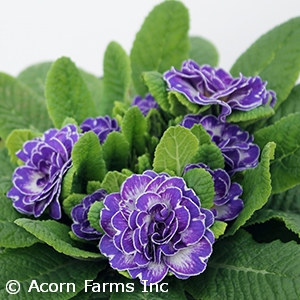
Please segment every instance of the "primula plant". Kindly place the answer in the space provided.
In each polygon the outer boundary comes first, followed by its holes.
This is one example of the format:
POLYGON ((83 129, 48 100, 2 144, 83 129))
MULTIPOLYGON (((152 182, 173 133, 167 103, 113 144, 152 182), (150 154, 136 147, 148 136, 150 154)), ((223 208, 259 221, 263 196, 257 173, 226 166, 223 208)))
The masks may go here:
POLYGON ((266 33, 239 57, 231 69, 227 71, 218 66, 218 55, 214 46, 202 37, 189 36, 189 17, 187 8, 180 1, 166 1, 155 7, 145 20, 128 55, 117 42, 110 42, 105 53, 103 78, 98 78, 80 69, 67 57, 29 67, 15 78, 0 72, 0 191, 0 299, 10 299, 10 280, 17 280, 20 288, 14 299, 41 299, 53 299, 52 292, 59 299, 300 299, 300 87, 297 83, 300 69, 300 18, 294 18, 266 33))

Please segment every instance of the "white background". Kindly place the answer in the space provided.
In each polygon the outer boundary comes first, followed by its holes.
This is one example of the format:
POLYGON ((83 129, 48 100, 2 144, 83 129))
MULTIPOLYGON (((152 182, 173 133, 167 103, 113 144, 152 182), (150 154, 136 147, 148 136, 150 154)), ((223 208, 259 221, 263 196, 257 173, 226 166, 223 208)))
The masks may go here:
MULTIPOLYGON (((134 39, 142 24, 144 19, 155 5, 159 4, 163 0, 84 0, 0 0, 0 71, 16 77, 20 71, 33 64, 46 61, 53 61, 62 56, 68 56, 75 62, 77 66, 97 76, 101 76, 105 49, 110 41, 115 40, 129 53, 134 39)), ((296 16, 300 16, 300 0, 250 0, 246 1, 236 0, 201 0, 182 0, 190 12, 190 35, 198 35, 210 40, 217 48, 220 55, 219 66, 228 71, 236 59, 259 37, 274 27, 296 16)))

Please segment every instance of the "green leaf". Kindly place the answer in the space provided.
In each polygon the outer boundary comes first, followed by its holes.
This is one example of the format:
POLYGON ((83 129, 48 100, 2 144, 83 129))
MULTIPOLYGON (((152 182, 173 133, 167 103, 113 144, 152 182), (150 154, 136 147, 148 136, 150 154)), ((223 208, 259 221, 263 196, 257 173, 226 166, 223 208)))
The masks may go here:
POLYGON ((106 112, 105 106, 103 102, 103 79, 99 78, 94 75, 84 71, 85 70, 79 69, 80 73, 92 96, 92 98, 95 104, 97 115, 105 115, 105 110, 106 112))
POLYGON ((6 193, 12 186, 12 175, 16 167, 16 165, 10 161, 10 160, 7 149, 6 148, 2 148, 1 150, 0 148, 0 171, 1 169, 0 176, 0 193, 6 193))
POLYGON ((12 130, 17 129, 30 129, 38 132, 42 132, 53 126, 51 121, 49 118, 46 106, 44 99, 39 96, 27 86, 18 80, 4 73, 0 73, 0 138, 6 139, 12 130))
POLYGON ((38 299, 53 300, 64 300, 69 299, 84 289, 85 280, 92 280, 96 278, 98 273, 106 267, 106 263, 98 263, 74 259, 58 253, 46 245, 38 244, 31 247, 16 249, 7 249, 0 254, 0 267, 1 271, 0 290, 0 299, 23 299, 34 300, 38 299), (20 292, 16 295, 9 295, 5 288, 6 282, 13 279, 19 281, 20 285, 20 292), (60 291, 54 293, 38 291, 34 286, 35 281, 39 286, 44 283, 43 290, 49 289, 51 283, 56 283, 60 289, 60 284, 65 283, 60 291), (33 281, 33 289, 29 290, 33 281))
POLYGON ((0 223, 0 247, 13 248, 28 247, 40 241, 35 237, 22 228, 14 224, 15 219, 22 217, 23 215, 17 212, 12 205, 12 201, 3 195, 0 195, 0 204, 1 208, 0 223))
POLYGON ((40 220, 32 220, 25 218, 20 218, 15 221, 15 223, 39 239, 55 249, 57 252, 62 253, 66 255, 78 258, 84 259, 91 258, 98 258, 103 257, 100 253, 96 253, 84 250, 78 248, 76 244, 69 236, 70 227, 64 224, 58 222, 54 220, 38 221, 40 220))
POLYGON ((39 95, 40 97, 45 98, 45 84, 47 76, 53 62, 42 62, 44 63, 39 63, 31 66, 22 71, 18 76, 17 79, 21 81, 29 87, 39 95))
POLYGON ((262 36, 244 53, 239 58, 231 69, 232 76, 239 76, 240 71, 245 76, 250 76, 259 75, 263 80, 268 82, 267 88, 275 91, 277 95, 277 101, 275 105, 275 110, 287 98, 298 78, 300 66, 300 58, 299 54, 300 48, 300 17, 296 17, 274 28, 262 36))
POLYGON ((107 191, 109 193, 119 192, 122 184, 126 179, 128 176, 124 174, 120 173, 116 171, 108 171, 101 185, 101 187, 107 191))
POLYGON ((146 117, 148 130, 147 130, 151 138, 154 137, 161 137, 163 133, 167 127, 166 123, 161 114, 157 109, 150 109, 150 111, 148 112, 146 117))
POLYGON ((214 183, 211 175, 204 169, 198 168, 194 168, 196 169, 192 169, 185 173, 183 177, 186 182, 188 187, 193 189, 196 194, 199 198, 200 199, 201 207, 210 209, 213 205, 213 201, 215 193, 214 187, 214 183))
POLYGON ((147 91, 146 87, 141 80, 142 73, 146 71, 157 71, 161 73, 165 72, 172 66, 179 68, 184 60, 188 58, 189 45, 189 41, 187 33, 189 28, 189 18, 187 9, 180 1, 167 1, 158 5, 153 9, 145 20, 140 30, 137 34, 130 54, 132 73, 132 80, 136 90, 139 95, 144 96, 147 91))
POLYGON ((72 150, 72 154, 73 166, 75 169, 78 177, 83 179, 85 182, 95 180, 100 181, 104 178, 106 171, 105 163, 102 156, 102 148, 99 141, 98 136, 94 132, 90 131, 83 134, 75 144, 72 150))
POLYGON ((150 72, 145 72, 142 74, 142 78, 144 82, 147 86, 151 94, 155 99, 158 104, 164 111, 169 112, 170 110, 170 104, 168 100, 168 96, 167 85, 163 78, 163 76, 161 73, 154 71, 148 71, 150 72))
POLYGON ((238 122, 242 122, 247 125, 255 122, 261 119, 264 119, 273 116, 275 113, 274 109, 268 105, 263 105, 248 111, 244 111, 234 110, 231 115, 230 114, 227 118, 227 122, 238 123, 238 122))
POLYGON ((224 234, 228 224, 226 222, 215 220, 213 224, 210 228, 214 235, 216 239, 217 239, 224 234))
POLYGON ((269 125, 273 124, 285 116, 287 116, 296 112, 300 112, 300 84, 297 84, 292 90, 288 97, 280 106, 276 111, 276 114, 267 120, 267 125, 269 125))
POLYGON ((275 123, 256 132, 254 136, 255 143, 259 145, 261 149, 269 141, 275 142, 277 146, 275 155, 275 159, 271 163, 272 193, 280 193, 300 183, 300 137, 299 133, 300 123, 300 114, 292 114, 283 118, 275 123))
POLYGON ((269 209, 263 208, 256 212, 247 223, 246 225, 249 226, 258 223, 263 223, 272 219, 279 220, 285 223, 286 228, 287 228, 296 234, 300 237, 300 215, 295 213, 287 212, 271 209, 269 209))
POLYGON ((162 172, 168 170, 174 171, 176 175, 181 176, 184 168, 186 164, 190 163, 192 159, 196 153, 198 146, 198 141, 196 137, 192 134, 190 130, 184 127, 180 126, 170 126, 164 133, 164 134, 156 148, 154 160, 153 165, 154 171, 158 172, 162 172))
POLYGON ((191 132, 196 136, 199 142, 199 145, 208 144, 212 144, 211 140, 211 136, 209 134, 204 128, 201 124, 194 124, 192 128, 191 127, 191 132))
POLYGON ((145 137, 144 135, 147 129, 147 122, 145 118, 137 106, 132 106, 134 107, 129 108, 126 113, 123 119, 122 126, 122 132, 129 143, 131 149, 134 148, 139 156, 145 153, 145 137))
POLYGON ((23 147, 23 146, 26 141, 31 140, 36 137, 40 136, 42 135, 38 133, 27 129, 16 129, 11 132, 11 133, 7 138, 5 146, 7 147, 11 160, 13 163, 17 163, 19 159, 16 155, 16 152, 24 148, 23 147))
POLYGON ((290 212, 300 214, 300 185, 298 185, 282 193, 276 194, 271 195, 268 201, 265 206, 265 208, 268 208, 282 211, 286 212, 290 212))
POLYGON ((244 202, 244 207, 239 215, 232 225, 228 230, 226 234, 231 235, 235 233, 239 228, 245 224, 248 219, 252 216, 254 212, 262 208, 267 201, 271 193, 272 188, 271 183, 270 164, 270 160, 274 158, 274 153, 276 145, 272 141, 263 148, 259 165, 254 169, 249 169, 245 171, 244 179, 242 183, 243 191, 241 198, 244 202))
POLYGON ((95 104, 92 98, 92 96, 87 86, 82 78, 80 71, 76 67, 75 65, 69 58, 63 57, 54 62, 48 74, 46 84, 46 94, 48 110, 55 127, 60 128, 66 117, 74 118, 80 125, 86 118, 95 116, 96 114, 95 104))
POLYGON ((101 182, 99 181, 89 181, 87 185, 87 194, 91 194, 95 192, 96 191, 101 188, 101 182))
POLYGON ((152 167, 149 155, 148 154, 144 154, 144 155, 138 157, 138 159, 137 170, 139 174, 142 174, 144 171, 152 169, 152 167))
POLYGON ((208 144, 206 144, 200 145, 194 157, 193 158, 193 163, 203 163, 207 165, 213 170, 219 168, 224 169, 225 162, 224 161, 224 157, 220 149, 216 144, 212 143, 208 144))
POLYGON ((113 170, 120 171, 124 168, 127 167, 129 155, 130 155, 129 143, 126 139, 122 133, 114 131, 109 134, 106 139, 102 146, 103 152, 103 157, 105 161, 107 169, 108 170, 113 170))
POLYGON ((190 42, 190 47, 189 58, 193 59, 196 62, 200 65, 207 64, 213 66, 217 66, 219 57, 217 50, 213 44, 209 41, 201 37, 196 36, 192 36, 189 38, 190 42))
POLYGON ((91 206, 88 213, 88 219, 90 223, 90 225, 98 231, 104 234, 105 233, 101 227, 100 226, 100 214, 101 210, 105 207, 103 203, 103 201, 95 201, 91 206))
POLYGON ((104 114, 108 114, 111 115, 113 106, 114 106, 114 101, 123 101, 127 99, 131 82, 131 70, 129 58, 123 48, 116 42, 111 42, 108 46, 105 52, 104 59, 104 68, 103 87, 104 87, 102 104, 101 105, 105 107, 104 114))
POLYGON ((183 116, 189 113, 198 114, 202 111, 207 109, 210 107, 208 106, 203 106, 202 108, 198 105, 191 102, 183 95, 181 93, 172 91, 168 93, 168 99, 170 106, 170 113, 175 116, 183 116))
POLYGON ((84 194, 80 194, 72 193, 74 194, 70 194, 67 198, 65 198, 62 203, 63 204, 63 208, 66 214, 68 214, 71 218, 71 212, 75 205, 80 204, 83 199, 86 195, 84 194))
POLYGON ((278 240, 270 243, 263 243, 259 244, 252 240, 251 235, 240 229, 234 236, 223 239, 215 243, 213 255, 209 258, 207 268, 204 273, 199 276, 191 278, 183 282, 183 286, 191 295, 197 299, 231 300, 238 299, 297 299, 300 293, 300 246, 294 242, 284 243, 278 240))

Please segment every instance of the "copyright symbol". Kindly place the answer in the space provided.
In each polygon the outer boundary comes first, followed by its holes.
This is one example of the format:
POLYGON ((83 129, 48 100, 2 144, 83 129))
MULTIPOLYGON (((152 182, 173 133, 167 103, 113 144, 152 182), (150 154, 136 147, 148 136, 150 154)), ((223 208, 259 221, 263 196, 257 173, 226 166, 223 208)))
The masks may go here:
POLYGON ((15 280, 11 280, 6 283, 6 291, 10 294, 17 294, 20 290, 20 283, 17 281, 15 280))

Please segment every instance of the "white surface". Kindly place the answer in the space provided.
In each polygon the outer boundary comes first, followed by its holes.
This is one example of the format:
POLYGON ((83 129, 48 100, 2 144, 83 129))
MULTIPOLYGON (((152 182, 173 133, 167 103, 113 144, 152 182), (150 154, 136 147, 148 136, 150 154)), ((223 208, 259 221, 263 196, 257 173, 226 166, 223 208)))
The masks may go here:
MULTIPOLYGON (((0 11, 0 71, 16 76, 20 71, 33 64, 46 61, 53 61, 62 56, 68 56, 81 68, 98 76, 102 75, 102 63, 105 49, 110 41, 115 40, 129 53, 136 34, 140 28, 144 19, 156 4, 160 4, 163 0, 111 0, 107 1, 95 0, 1 0, 0 11)), ((183 0, 190 13, 190 35, 198 35, 208 39, 217 47, 220 55, 219 66, 228 71, 240 54, 246 50, 256 39, 274 27, 296 16, 300 16, 300 0, 253 0, 249 1, 233 0, 222 1, 212 0, 183 0)))

